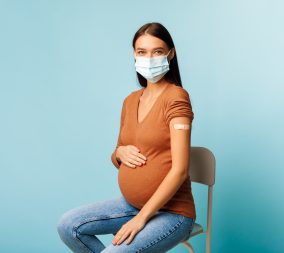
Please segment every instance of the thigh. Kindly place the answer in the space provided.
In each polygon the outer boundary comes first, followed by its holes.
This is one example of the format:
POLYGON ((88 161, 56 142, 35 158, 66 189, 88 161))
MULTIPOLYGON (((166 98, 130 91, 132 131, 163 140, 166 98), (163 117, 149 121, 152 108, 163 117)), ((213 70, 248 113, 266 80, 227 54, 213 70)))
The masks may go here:
POLYGON ((142 230, 137 233, 129 245, 126 244, 127 239, 123 241, 120 245, 115 245, 111 244, 102 251, 104 253, 125 253, 129 252, 134 253, 142 252, 149 253, 158 253, 165 252, 176 246, 180 242, 189 235, 193 227, 194 223, 194 219, 178 214, 168 212, 164 211, 158 211, 146 224, 142 230))
POLYGON ((120 228, 120 227, 134 216, 140 211, 128 203, 123 196, 121 196, 116 198, 100 201, 93 203, 83 205, 69 210, 63 214, 58 222, 57 227, 59 232, 66 234, 74 235, 77 233, 95 235, 112 233, 116 233, 120 228))

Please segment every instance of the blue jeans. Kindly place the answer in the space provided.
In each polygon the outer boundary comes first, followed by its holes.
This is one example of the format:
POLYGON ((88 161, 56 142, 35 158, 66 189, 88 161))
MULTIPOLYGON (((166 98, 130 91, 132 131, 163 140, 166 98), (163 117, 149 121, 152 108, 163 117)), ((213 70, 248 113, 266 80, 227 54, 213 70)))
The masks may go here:
POLYGON ((60 218, 57 225, 57 230, 62 241, 75 253, 96 253, 100 252, 107 253, 125 253, 129 252, 134 253, 142 252, 147 253, 155 253, 164 252, 176 246, 177 244, 190 235, 194 224, 194 219, 182 215, 160 210, 148 220, 144 227, 135 235, 130 244, 126 244, 127 238, 120 244, 115 246, 111 242, 107 247, 100 241, 96 235, 109 234, 115 235, 120 229, 122 225, 132 219, 135 215, 139 213, 138 209, 128 203, 123 196, 115 198, 88 204, 71 209, 64 213, 60 218))

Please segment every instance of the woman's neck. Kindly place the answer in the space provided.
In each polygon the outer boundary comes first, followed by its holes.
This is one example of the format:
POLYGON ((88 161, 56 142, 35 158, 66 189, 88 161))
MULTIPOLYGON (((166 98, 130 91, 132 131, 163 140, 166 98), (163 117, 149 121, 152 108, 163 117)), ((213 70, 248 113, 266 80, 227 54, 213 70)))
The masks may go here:
POLYGON ((164 89, 170 84, 167 82, 150 83, 148 82, 144 92, 146 91, 147 96, 151 97, 155 97, 164 89))

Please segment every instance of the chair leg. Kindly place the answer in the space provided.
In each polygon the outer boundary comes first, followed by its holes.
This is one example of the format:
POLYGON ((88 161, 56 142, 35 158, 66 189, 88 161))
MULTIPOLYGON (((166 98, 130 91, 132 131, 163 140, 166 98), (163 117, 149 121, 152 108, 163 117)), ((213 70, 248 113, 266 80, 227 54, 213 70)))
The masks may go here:
POLYGON ((210 253, 211 251, 211 240, 210 236, 209 236, 206 241, 206 253, 210 253))
POLYGON ((212 200, 213 190, 213 186, 209 186, 208 189, 208 205, 207 218, 207 222, 206 239, 206 253, 210 253, 211 249, 211 236, 212 218, 212 200))
POLYGON ((184 241, 182 242, 181 242, 188 250, 189 253, 194 253, 194 250, 192 246, 189 242, 185 241, 184 241))

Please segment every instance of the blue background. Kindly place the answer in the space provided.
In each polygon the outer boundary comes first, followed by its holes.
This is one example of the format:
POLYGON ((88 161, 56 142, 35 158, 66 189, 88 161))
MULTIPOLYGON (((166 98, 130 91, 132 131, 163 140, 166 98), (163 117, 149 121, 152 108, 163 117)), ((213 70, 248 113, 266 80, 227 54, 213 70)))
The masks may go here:
MULTIPOLYGON (((1 228, 0 251, 12 253, 41 252, 71 252, 60 240, 56 230, 56 224, 60 216, 69 209, 84 204, 118 196, 117 170, 111 163, 110 156, 116 144, 119 127, 120 112, 123 99, 131 92, 140 88, 136 76, 131 44, 134 34, 140 26, 148 22, 161 22, 170 32, 175 43, 183 86, 190 94, 195 117, 192 132, 192 146, 205 146, 212 150, 216 156, 217 170, 213 199, 212 252, 220 253, 248 252, 279 253, 284 251, 283 228, 284 218, 283 185, 283 129, 284 125, 283 72, 284 45, 283 24, 283 1, 265 0, 164 1, 7 1, 1 0, 0 5, 0 166, 1 228)), ((206 226, 206 188, 199 185, 192 185, 197 208, 198 222, 206 226)), ((205 234, 191 240, 197 252, 205 252, 205 234)), ((187 252, 181 244, 169 252, 187 252)), ((106 243, 110 243, 112 236, 98 236, 106 243)))

